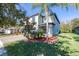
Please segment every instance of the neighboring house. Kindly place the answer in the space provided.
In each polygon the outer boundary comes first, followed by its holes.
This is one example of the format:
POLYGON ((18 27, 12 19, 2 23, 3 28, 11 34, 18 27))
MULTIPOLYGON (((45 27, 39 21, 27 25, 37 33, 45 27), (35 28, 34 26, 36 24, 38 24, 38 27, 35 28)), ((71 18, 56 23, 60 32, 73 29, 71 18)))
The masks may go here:
POLYGON ((1 34, 5 33, 3 32, 3 28, 0 28, 0 34, 1 34))
POLYGON ((79 26, 78 26, 73 29, 74 33, 79 34, 79 26))
MULTIPOLYGON (((55 35, 59 34, 60 30, 60 22, 57 17, 55 13, 51 13, 49 14, 48 27, 48 34, 51 35, 55 35)), ((44 29, 46 35, 46 20, 45 16, 42 15, 38 13, 36 14, 35 14, 30 17, 29 18, 29 22, 31 23, 35 22, 37 24, 34 25, 35 31, 38 31, 39 27, 40 28, 44 29)))
POLYGON ((4 28, 0 29, 0 34, 13 34, 18 33, 22 33, 22 31, 23 27, 18 28, 16 27, 11 27, 9 28, 4 28))
POLYGON ((4 34, 11 34, 11 30, 9 29, 4 29, 4 34))

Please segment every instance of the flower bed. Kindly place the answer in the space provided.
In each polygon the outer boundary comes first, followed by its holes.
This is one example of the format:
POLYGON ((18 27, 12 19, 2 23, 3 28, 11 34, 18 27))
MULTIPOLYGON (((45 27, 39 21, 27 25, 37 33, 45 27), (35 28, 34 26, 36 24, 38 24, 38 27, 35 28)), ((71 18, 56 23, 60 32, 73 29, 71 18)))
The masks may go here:
POLYGON ((51 36, 53 37, 42 37, 30 39, 30 41, 35 42, 42 42, 50 44, 53 44, 57 42, 57 40, 56 36, 51 36))
POLYGON ((53 37, 48 37, 48 41, 46 41, 50 44, 53 44, 57 42, 57 37, 55 36, 51 36, 53 37))

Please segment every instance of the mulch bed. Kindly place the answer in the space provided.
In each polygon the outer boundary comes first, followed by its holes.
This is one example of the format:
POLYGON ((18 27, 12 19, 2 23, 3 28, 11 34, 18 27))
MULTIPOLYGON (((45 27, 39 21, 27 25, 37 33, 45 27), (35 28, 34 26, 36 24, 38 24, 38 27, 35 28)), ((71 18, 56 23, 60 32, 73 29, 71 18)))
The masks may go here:
POLYGON ((43 43, 53 44, 57 42, 57 37, 55 36, 51 36, 53 37, 43 37, 31 39, 30 38, 29 42, 45 42, 43 43))

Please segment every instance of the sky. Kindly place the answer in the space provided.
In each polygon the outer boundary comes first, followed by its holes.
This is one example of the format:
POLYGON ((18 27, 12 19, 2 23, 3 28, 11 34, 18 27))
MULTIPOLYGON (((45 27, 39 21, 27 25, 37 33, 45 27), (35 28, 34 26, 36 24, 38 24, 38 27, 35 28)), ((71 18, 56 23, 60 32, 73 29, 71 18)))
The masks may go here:
MULTIPOLYGON (((69 5, 68 10, 65 8, 63 8, 55 6, 51 8, 54 13, 56 13, 57 16, 60 21, 69 22, 71 20, 75 18, 79 18, 79 10, 77 10, 74 6, 70 6, 69 5)), ((32 9, 32 4, 28 3, 22 3, 24 4, 20 4, 22 8, 24 8, 25 9, 27 13, 26 12, 26 16, 32 16, 34 14, 38 13, 40 10, 40 8, 38 8, 32 9)))

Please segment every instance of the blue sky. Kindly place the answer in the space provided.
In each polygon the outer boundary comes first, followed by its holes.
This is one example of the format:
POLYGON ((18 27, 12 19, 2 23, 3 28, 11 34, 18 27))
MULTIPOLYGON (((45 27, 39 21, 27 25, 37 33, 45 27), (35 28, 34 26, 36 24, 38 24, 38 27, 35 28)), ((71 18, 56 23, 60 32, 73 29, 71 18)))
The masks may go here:
MULTIPOLYGON (((77 9, 73 6, 68 7, 68 10, 65 9, 67 8, 63 8, 57 7, 56 6, 51 8, 53 12, 57 14, 58 19, 61 21, 67 22, 75 18, 79 18, 79 10, 75 10, 77 9)), ((26 11, 26 13, 27 11, 26 16, 30 16, 39 12, 40 10, 40 8, 31 9, 32 5, 28 3, 24 4, 20 4, 26 11)))

